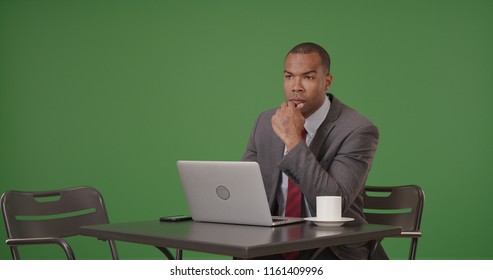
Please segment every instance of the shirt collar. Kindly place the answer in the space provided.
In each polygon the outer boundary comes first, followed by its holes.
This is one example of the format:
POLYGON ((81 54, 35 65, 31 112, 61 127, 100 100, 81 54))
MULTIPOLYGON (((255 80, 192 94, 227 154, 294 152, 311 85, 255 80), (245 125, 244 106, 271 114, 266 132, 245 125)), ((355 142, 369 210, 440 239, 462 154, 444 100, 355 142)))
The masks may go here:
POLYGON ((313 137, 318 129, 325 119, 329 111, 331 103, 328 96, 327 95, 324 101, 324 102, 320 108, 305 120, 305 122, 304 126, 307 132, 310 137, 313 137))

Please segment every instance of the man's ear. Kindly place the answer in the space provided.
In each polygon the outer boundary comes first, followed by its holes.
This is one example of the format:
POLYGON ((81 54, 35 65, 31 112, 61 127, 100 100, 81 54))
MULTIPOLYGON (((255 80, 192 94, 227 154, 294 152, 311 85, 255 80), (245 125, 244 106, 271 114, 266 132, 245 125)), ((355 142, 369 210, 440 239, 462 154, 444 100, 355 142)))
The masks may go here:
POLYGON ((333 78, 332 75, 333 74, 327 74, 325 77, 325 90, 327 91, 330 87, 332 83, 333 78))

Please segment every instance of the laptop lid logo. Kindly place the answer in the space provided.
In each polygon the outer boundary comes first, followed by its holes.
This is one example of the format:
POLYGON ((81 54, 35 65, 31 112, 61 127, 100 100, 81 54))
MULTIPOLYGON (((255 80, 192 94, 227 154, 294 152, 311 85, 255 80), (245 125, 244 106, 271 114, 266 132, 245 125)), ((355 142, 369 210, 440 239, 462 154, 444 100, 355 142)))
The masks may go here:
POLYGON ((216 188, 216 193, 220 199, 226 200, 230 198, 230 193, 228 189, 224 186, 220 185, 216 188))

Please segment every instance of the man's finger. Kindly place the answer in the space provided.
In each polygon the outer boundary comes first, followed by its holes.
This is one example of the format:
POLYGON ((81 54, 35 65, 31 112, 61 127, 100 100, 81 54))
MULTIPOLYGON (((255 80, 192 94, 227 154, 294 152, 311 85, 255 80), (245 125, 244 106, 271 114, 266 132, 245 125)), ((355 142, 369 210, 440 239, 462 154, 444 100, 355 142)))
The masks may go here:
POLYGON ((290 101, 287 102, 287 107, 296 107, 296 104, 294 102, 290 101))

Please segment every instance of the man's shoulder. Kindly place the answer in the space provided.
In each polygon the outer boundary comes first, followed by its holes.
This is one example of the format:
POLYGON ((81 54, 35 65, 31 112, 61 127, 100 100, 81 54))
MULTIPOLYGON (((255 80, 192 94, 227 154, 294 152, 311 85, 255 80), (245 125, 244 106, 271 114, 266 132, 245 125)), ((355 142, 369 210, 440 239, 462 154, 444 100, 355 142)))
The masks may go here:
POLYGON ((335 103, 337 104, 334 109, 338 111, 336 120, 334 119, 331 127, 333 128, 331 135, 340 139, 343 141, 350 135, 366 135, 363 137, 369 141, 369 139, 379 139, 379 131, 377 126, 368 118, 356 110, 344 104, 337 100, 335 103))
POLYGON ((273 108, 262 112, 258 115, 258 122, 264 122, 268 121, 270 124, 271 119, 274 115, 276 112, 277 108, 273 108))
POLYGON ((336 99, 333 99, 338 103, 339 111, 338 117, 335 121, 339 124, 345 124, 343 125, 355 128, 363 126, 376 126, 370 119, 358 111, 336 99))
POLYGON ((275 111, 279 108, 272 108, 270 109, 269 109, 260 113, 261 116, 266 116, 266 117, 270 116, 271 117, 277 112, 275 111))
POLYGON ((343 109, 341 112, 341 117, 346 119, 350 119, 353 122, 357 124, 363 124, 374 125, 372 121, 367 117, 358 111, 346 105, 344 105, 343 109))

